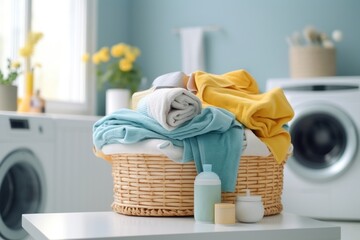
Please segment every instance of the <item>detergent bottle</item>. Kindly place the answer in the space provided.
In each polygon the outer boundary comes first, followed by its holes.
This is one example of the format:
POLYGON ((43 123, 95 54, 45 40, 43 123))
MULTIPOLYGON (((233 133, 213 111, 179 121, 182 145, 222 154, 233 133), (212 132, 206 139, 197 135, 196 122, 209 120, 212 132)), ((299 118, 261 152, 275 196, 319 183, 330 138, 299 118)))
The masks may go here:
POLYGON ((212 164, 203 164, 203 172, 202 172, 196 176, 194 184, 194 217, 196 221, 203 222, 209 222, 214 223, 214 209, 216 203, 221 203, 221 182, 219 177, 216 173, 212 172, 212 164))

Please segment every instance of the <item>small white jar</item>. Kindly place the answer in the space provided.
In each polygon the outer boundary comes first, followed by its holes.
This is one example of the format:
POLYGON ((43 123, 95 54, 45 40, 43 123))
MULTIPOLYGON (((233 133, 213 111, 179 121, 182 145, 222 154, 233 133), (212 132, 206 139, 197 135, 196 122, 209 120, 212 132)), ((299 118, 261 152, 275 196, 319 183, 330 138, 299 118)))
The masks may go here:
POLYGON ((259 221, 263 218, 264 214, 264 209, 261 196, 250 195, 250 190, 246 188, 246 196, 237 196, 236 203, 236 218, 239 222, 254 223, 259 221))

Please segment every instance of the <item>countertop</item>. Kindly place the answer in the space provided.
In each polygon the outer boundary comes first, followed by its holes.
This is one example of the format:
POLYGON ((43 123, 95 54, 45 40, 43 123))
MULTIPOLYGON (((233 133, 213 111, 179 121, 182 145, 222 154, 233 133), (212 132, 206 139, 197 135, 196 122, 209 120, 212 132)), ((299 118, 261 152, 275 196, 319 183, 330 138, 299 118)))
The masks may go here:
POLYGON ((260 222, 252 224, 238 223, 231 225, 221 225, 206 223, 196 223, 192 217, 145 217, 127 216, 111 212, 84 212, 80 213, 58 213, 36 214, 24 214, 22 218, 22 226, 32 237, 39 240, 60 239, 118 239, 159 240, 163 239, 174 240, 199 239, 197 240, 227 239, 276 240, 286 239, 297 240, 339 240, 341 233, 340 227, 332 224, 288 213, 284 213, 274 216, 265 217, 260 222))

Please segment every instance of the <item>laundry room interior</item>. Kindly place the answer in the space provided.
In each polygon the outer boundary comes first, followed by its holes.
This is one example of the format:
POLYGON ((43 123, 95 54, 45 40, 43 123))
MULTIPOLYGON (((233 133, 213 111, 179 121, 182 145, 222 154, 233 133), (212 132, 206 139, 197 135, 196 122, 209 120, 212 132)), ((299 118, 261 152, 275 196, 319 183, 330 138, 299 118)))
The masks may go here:
POLYGON ((356 186, 360 179, 360 40, 360 1, 352 0, 98 0, 0 0, 0 239, 231 239, 339 239, 348 240, 360 238, 360 192, 356 186))

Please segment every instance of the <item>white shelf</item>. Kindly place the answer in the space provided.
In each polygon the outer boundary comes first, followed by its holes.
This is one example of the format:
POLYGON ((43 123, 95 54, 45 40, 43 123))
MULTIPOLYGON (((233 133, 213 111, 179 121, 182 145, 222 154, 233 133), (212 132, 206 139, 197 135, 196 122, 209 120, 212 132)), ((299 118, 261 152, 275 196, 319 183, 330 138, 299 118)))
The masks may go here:
POLYGON ((163 239, 174 240, 199 239, 197 240, 227 239, 276 240, 286 239, 297 240, 340 240, 340 227, 327 223, 307 218, 285 213, 274 216, 266 217, 258 223, 252 224, 237 223, 233 225, 218 225, 214 224, 198 223, 191 217, 139 217, 127 216, 111 212, 85 212, 83 213, 65 213, 43 214, 27 214, 23 215, 22 224, 24 229, 34 238, 39 240, 60 239, 118 239, 159 240, 163 239))

